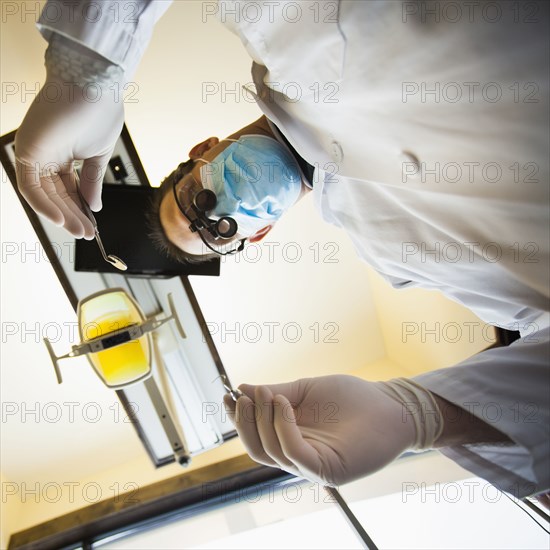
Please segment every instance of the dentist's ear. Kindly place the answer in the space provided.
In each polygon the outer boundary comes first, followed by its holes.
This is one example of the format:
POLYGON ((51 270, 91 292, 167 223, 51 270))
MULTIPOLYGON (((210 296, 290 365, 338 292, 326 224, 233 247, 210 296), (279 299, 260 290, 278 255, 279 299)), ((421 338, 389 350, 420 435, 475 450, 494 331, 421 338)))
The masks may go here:
POLYGON ((219 143, 219 137, 211 137, 196 145, 190 150, 189 154, 189 158, 193 160, 197 159, 201 157, 209 150, 215 146, 219 143))
POLYGON ((257 231, 254 235, 250 236, 247 240, 252 243, 257 242, 263 239, 269 232, 272 229, 273 225, 269 225, 257 231))

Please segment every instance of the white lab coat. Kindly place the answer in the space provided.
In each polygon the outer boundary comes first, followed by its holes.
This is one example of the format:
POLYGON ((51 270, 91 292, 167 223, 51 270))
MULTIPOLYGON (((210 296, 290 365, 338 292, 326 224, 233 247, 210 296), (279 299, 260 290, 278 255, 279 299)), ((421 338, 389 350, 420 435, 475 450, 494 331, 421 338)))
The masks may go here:
MULTIPOLYGON (((239 38, 254 61, 252 71, 258 105, 306 160, 315 166, 314 198, 323 218, 347 231, 359 255, 397 288, 416 286, 440 291, 471 309, 486 322, 522 332, 524 338, 508 348, 487 351, 453 368, 428 373, 416 378, 423 386, 490 422, 516 442, 516 446, 465 446, 444 450, 446 455, 501 488, 523 496, 550 488, 548 333, 549 223, 547 8, 539 3, 537 13, 513 10, 510 3, 497 3, 500 15, 475 2, 459 16, 442 2, 317 1, 294 3, 253 2, 262 9, 250 11, 246 2, 219 1, 218 17, 239 38), (500 413, 487 417, 490 403, 497 403, 500 413), (426 14, 426 5, 437 11, 426 14)), ((72 37, 132 72, 166 3, 156 10, 145 0, 134 28, 106 18, 100 25, 39 21, 42 32, 56 31, 72 37)))

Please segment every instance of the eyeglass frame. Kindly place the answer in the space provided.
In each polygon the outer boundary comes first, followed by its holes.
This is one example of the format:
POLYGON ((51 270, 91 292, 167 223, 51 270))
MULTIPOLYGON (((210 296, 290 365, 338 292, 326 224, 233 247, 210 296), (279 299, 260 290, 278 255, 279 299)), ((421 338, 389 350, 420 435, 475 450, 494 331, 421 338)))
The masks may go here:
MULTIPOLYGON (((179 210, 190 223, 189 229, 198 234, 205 246, 217 254, 222 256, 235 254, 241 252, 244 248, 246 238, 240 239, 240 244, 232 250, 226 252, 222 252, 212 247, 206 240, 201 231, 205 229, 216 238, 223 238, 215 228, 212 228, 212 220, 205 215, 206 211, 204 211, 204 218, 198 217, 198 221, 206 222, 207 226, 206 228, 200 228, 195 226, 197 220, 192 220, 188 215, 178 199, 178 193, 176 189, 177 185, 186 174, 182 175, 180 169, 181 163, 176 170, 174 177, 174 181, 172 185, 174 199, 179 210)), ((198 211, 198 207, 194 203, 195 198, 204 188, 193 196, 193 204, 191 207, 193 210, 193 205, 198 211)), ((198 187, 200 185, 191 172, 187 172, 189 173, 198 187)), ((226 217, 236 222, 232 218, 226 217)))

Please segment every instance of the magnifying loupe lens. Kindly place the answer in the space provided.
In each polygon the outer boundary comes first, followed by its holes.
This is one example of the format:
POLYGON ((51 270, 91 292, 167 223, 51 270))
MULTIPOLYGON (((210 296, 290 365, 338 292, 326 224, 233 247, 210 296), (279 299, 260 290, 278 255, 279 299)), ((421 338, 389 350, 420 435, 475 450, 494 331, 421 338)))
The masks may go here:
POLYGON ((227 239, 233 237, 237 232, 238 227, 237 223, 233 218, 229 217, 221 217, 216 223, 216 228, 219 235, 223 238, 227 239))
POLYGON ((207 189, 203 189, 198 192, 194 199, 195 206, 202 212, 206 212, 211 210, 215 207, 217 203, 217 199, 215 193, 207 189))

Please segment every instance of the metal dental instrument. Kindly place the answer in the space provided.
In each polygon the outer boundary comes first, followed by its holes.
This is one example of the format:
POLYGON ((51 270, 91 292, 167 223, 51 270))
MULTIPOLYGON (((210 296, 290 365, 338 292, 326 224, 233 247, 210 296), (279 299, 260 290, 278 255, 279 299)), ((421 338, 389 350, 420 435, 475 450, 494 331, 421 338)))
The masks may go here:
POLYGON ((122 271, 127 271, 127 266, 123 260, 114 255, 107 255, 98 231, 98 224, 92 211, 83 196, 80 189, 80 180, 77 171, 75 170, 76 189, 83 209, 85 214, 91 222, 94 228, 95 238, 103 257, 105 261, 122 271))
POLYGON ((238 398, 244 395, 239 389, 235 389, 231 386, 229 381, 226 375, 221 375, 222 382, 225 389, 231 397, 232 398, 234 402, 236 402, 238 398))
POLYGON ((369 550, 378 550, 378 548, 374 542, 370 537, 339 492, 335 487, 325 486, 324 488, 328 495, 333 498, 335 503, 343 514, 349 525, 359 539, 363 546, 365 548, 369 550))

